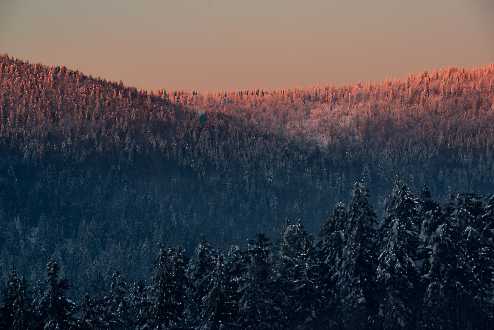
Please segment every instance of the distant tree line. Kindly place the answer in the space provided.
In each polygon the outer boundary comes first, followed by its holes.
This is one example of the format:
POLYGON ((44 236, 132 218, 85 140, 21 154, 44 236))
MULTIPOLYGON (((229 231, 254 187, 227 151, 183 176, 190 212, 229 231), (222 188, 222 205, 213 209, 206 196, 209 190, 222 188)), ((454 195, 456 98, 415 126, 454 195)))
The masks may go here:
POLYGON ((189 258, 179 247, 161 247, 153 265, 151 277, 146 281, 129 281, 120 272, 114 272, 106 289, 91 295, 85 293, 77 304, 69 298, 70 283, 62 277, 58 263, 52 260, 48 263, 45 283, 32 286, 16 270, 11 271, 4 286, 0 308, 0 328, 7 329, 387 329, 492 329, 494 325, 494 196, 486 197, 468 194, 455 194, 443 205, 435 203, 426 187, 418 197, 403 183, 397 182, 387 201, 383 218, 379 220, 369 201, 367 189, 361 182, 355 184, 349 205, 338 203, 329 219, 323 223, 316 241, 299 222, 286 224, 279 239, 273 242, 261 233, 243 249, 233 246, 225 251, 215 248, 204 239, 189 258))

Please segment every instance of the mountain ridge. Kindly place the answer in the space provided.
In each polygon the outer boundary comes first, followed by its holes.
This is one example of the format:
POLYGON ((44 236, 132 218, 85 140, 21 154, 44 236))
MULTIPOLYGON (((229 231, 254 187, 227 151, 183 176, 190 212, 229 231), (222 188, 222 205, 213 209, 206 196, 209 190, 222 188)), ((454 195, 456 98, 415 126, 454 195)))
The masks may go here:
POLYGON ((83 288, 98 287, 97 273, 118 269, 135 279, 144 276, 150 263, 149 248, 165 242, 169 245, 179 244, 190 250, 204 237, 218 245, 241 244, 258 232, 274 235, 289 221, 303 221, 308 231, 315 232, 337 201, 348 201, 348 190, 356 180, 365 180, 371 189, 371 198, 380 213, 384 209, 385 196, 396 177, 401 177, 415 192, 427 184, 440 200, 455 191, 489 193, 494 190, 494 70, 490 67, 472 73, 455 70, 406 82, 351 89, 317 89, 303 93, 294 91, 269 94, 261 90, 214 96, 181 93, 156 95, 117 83, 94 79, 66 68, 30 64, 5 56, 0 59, 0 224, 6 229, 0 233, 0 273, 6 274, 12 264, 34 281, 42 277, 47 259, 55 257, 66 266, 67 275, 83 288))

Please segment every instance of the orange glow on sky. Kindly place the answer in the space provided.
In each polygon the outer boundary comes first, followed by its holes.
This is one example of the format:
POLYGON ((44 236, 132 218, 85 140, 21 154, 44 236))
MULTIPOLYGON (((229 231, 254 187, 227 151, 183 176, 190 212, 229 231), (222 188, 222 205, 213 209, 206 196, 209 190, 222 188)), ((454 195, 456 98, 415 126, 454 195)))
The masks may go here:
POLYGON ((31 61, 52 65, 62 65, 111 80, 123 80, 126 84, 146 89, 179 89, 208 91, 253 88, 281 88, 323 84, 338 84, 398 77, 414 72, 448 66, 474 66, 494 62, 494 3, 490 0, 377 0, 369 1, 359 0, 165 0, 86 0, 82 1, 62 0, 1 0, 0 5, 0 52, 31 61))

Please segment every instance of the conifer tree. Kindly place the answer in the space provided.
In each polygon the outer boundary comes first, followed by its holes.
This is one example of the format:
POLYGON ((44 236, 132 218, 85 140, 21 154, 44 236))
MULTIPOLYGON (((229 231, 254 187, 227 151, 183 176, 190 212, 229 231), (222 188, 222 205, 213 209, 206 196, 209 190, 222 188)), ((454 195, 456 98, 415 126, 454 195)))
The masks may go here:
POLYGON ((494 216, 493 215, 494 195, 487 202, 479 215, 479 206, 477 197, 472 201, 467 201, 464 203, 471 206, 459 214, 471 218, 470 224, 475 225, 475 228, 469 225, 464 229, 461 239, 459 260, 460 264, 460 268, 463 272, 463 280, 465 288, 468 293, 468 300, 463 303, 462 307, 468 314, 465 318, 471 320, 473 328, 490 328, 494 326, 493 320, 494 306, 494 216))
POLYGON ((384 223, 381 229, 381 236, 384 240, 397 220, 405 226, 406 230, 411 232, 412 236, 408 237, 409 251, 410 256, 413 258, 419 244, 418 238, 421 226, 420 211, 420 202, 412 193, 408 187, 402 181, 397 181, 394 185, 392 191, 385 209, 384 223))
POLYGON ((464 273, 459 256, 460 253, 458 244, 460 237, 459 230, 454 221, 450 220, 438 227, 433 237, 432 253, 430 263, 430 268, 428 272, 424 277, 426 281, 426 289, 422 306, 421 325, 423 329, 461 329, 466 328, 465 312, 468 308, 467 304, 470 300, 466 289, 464 285, 464 273))
POLYGON ((24 278, 20 278, 15 270, 12 270, 8 278, 7 284, 3 292, 2 303, 0 306, 0 328, 4 329, 19 330, 30 329, 33 325, 35 320, 34 318, 32 301, 28 291, 28 286, 26 281, 24 278))
POLYGON ((234 320, 231 316, 236 315, 232 309, 236 307, 232 299, 231 292, 229 291, 228 280, 226 276, 226 270, 224 261, 222 256, 219 256, 216 261, 216 265, 211 278, 211 285, 208 293, 204 298, 204 308, 202 309, 201 320, 201 329, 206 330, 217 330, 232 327, 234 320))
POLYGON ((320 262, 324 263, 333 268, 333 271, 336 271, 336 268, 341 260, 341 255, 345 238, 344 237, 344 231, 347 221, 348 216, 345 204, 340 202, 337 203, 333 212, 327 221, 322 224, 319 235, 318 250, 318 254, 320 262))
POLYGON ((109 327, 109 324, 104 320, 105 316, 104 303, 90 296, 86 293, 82 298, 80 305, 80 310, 79 317, 77 321, 77 329, 86 330, 105 328, 109 327))
POLYGON ((378 240, 376 216, 368 201, 368 191, 363 183, 357 182, 354 186, 348 212, 348 221, 345 227, 345 235, 346 241, 343 251, 337 286, 338 290, 338 296, 339 312, 337 316, 345 329, 371 329, 376 327, 376 318, 378 307, 377 287, 375 279, 376 275, 377 244, 378 240))
POLYGON ((284 318, 290 326, 296 325, 300 328, 309 328, 313 327, 321 305, 318 293, 318 282, 312 237, 306 232, 301 222, 288 225, 285 229, 282 236, 280 252, 280 264, 279 268, 280 276, 279 280, 284 294, 284 318))
POLYGON ((151 286, 151 310, 149 314, 149 325, 155 329, 171 329, 183 327, 185 324, 184 309, 185 311, 185 292, 186 288, 185 265, 183 250, 179 248, 161 248, 155 264, 151 286))
POLYGON ((149 289, 143 281, 137 281, 131 286, 129 294, 129 301, 131 313, 133 317, 133 324, 136 329, 143 329, 147 324, 148 319, 150 318, 151 304, 150 298, 148 294, 149 289))
POLYGON ((382 325, 384 330, 401 329, 416 329, 417 307, 420 302, 420 296, 421 288, 419 278, 419 272, 411 256, 413 252, 412 245, 416 240, 415 232, 409 230, 403 220, 398 217, 392 220, 390 224, 392 227, 387 230, 384 248, 378 259, 377 276, 377 280, 382 290, 382 297, 380 308, 382 319, 382 325))
POLYGON ((75 326, 75 321, 74 317, 75 309, 75 304, 66 296, 66 292, 69 288, 69 282, 65 279, 61 279, 59 274, 60 270, 58 263, 54 260, 50 260, 47 265, 47 274, 46 289, 37 306, 37 310, 40 317, 40 321, 43 325, 43 329, 47 330, 70 329, 75 326))
POLYGON ((444 222, 444 217, 443 212, 439 204, 432 200, 432 195, 428 187, 426 185, 420 194, 419 203, 420 232, 419 237, 419 245, 417 249, 417 260, 419 269, 422 273, 429 267, 428 262, 431 256, 432 236, 439 225, 444 222))
POLYGON ((320 239, 317 245, 317 250, 319 287, 321 304, 321 312, 318 318, 320 324, 330 327, 335 318, 336 298, 336 285, 340 274, 339 272, 342 260, 343 247, 345 242, 344 231, 348 216, 346 206, 341 202, 336 204, 333 214, 329 218, 321 227, 319 235, 320 239))
POLYGON ((224 273, 225 271, 225 278, 226 282, 224 287, 224 291, 226 298, 227 320, 225 324, 228 329, 228 325, 236 326, 239 318, 239 313, 242 281, 248 269, 245 251, 241 251, 238 246, 231 246, 226 255, 224 273))
POLYGON ((281 328, 284 323, 282 317, 282 312, 277 301, 279 291, 272 272, 272 259, 271 242, 264 234, 258 234, 256 240, 249 243, 247 254, 247 269, 241 281, 239 308, 239 326, 243 329, 276 329, 281 328))
MULTIPOLYGON (((421 225, 420 202, 403 182, 397 181, 394 186, 386 208, 384 223, 381 229, 381 252, 378 259, 377 279, 381 292, 380 314, 385 329, 412 329, 416 327, 417 314, 417 307, 421 299, 422 286, 419 276, 420 271, 417 266, 421 264, 424 257, 418 254, 420 243, 419 235, 421 225)), ((427 191, 423 195, 430 195, 427 191)))
POLYGON ((188 286, 187 295, 188 305, 187 309, 188 319, 192 325, 196 325, 201 321, 200 317, 205 307, 203 303, 211 288, 212 282, 212 275, 216 266, 217 253, 206 240, 202 240, 195 250, 193 256, 188 264, 186 274, 190 285, 188 286))
POLYGON ((130 327, 132 323, 130 305, 129 307, 128 296, 129 292, 128 285, 125 280, 119 272, 112 274, 110 291, 109 295, 105 298, 106 312, 109 326, 113 329, 126 329, 130 327))

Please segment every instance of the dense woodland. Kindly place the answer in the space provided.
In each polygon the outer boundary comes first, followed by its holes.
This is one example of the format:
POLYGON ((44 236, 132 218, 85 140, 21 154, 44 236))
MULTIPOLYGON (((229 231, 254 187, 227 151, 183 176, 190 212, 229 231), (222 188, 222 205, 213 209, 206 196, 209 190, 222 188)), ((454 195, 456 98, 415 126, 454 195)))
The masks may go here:
POLYGON ((7 56, 0 56, 0 251, 0 275, 6 280, 13 266, 32 284, 45 278, 47 261, 54 259, 63 265, 64 276, 72 281, 71 294, 75 297, 102 292, 112 284, 109 275, 118 270, 132 281, 149 278, 154 253, 160 245, 184 247, 184 256, 190 256, 199 242, 204 238, 222 250, 235 243, 245 249, 248 239, 263 231, 272 240, 288 222, 302 221, 308 232, 316 232, 338 201, 350 201, 348 189, 356 180, 363 179, 372 191, 372 202, 379 218, 383 217, 386 195, 397 175, 416 191, 427 183, 439 200, 446 200, 454 192, 493 193, 494 184, 494 66, 468 70, 450 69, 415 75, 404 80, 344 87, 326 87, 298 90, 228 92, 209 95, 192 92, 148 92, 84 75, 66 68, 27 63, 7 56))
POLYGON ((107 276, 109 285, 95 294, 84 294, 76 304, 69 298, 70 282, 61 276, 60 267, 54 259, 48 262, 45 282, 32 285, 13 268, 6 283, 0 307, 0 328, 5 329, 346 329, 350 330, 367 329, 492 329, 494 325, 494 194, 489 198, 471 194, 454 194, 442 205, 436 203, 425 188, 417 198, 404 184, 397 182, 387 201, 383 219, 379 220, 369 201, 367 189, 362 183, 356 183, 348 206, 341 203, 336 205, 331 215, 322 225, 317 240, 308 233, 300 222, 286 224, 275 244, 265 235, 260 234, 243 249, 233 246, 227 250, 217 249, 206 240, 201 241, 190 258, 178 247, 162 247, 153 264, 150 279, 130 282, 123 273, 116 272, 107 276))

